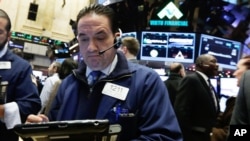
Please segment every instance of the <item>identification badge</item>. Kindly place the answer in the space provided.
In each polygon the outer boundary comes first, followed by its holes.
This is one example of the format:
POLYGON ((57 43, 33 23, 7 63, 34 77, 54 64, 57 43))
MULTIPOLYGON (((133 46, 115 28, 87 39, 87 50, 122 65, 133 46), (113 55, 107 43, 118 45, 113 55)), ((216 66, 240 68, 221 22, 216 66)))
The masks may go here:
POLYGON ((0 61, 0 69, 11 69, 11 62, 9 61, 0 61))
POLYGON ((115 84, 107 82, 104 87, 102 91, 103 94, 106 95, 122 100, 125 100, 127 96, 129 89, 126 87, 125 87, 115 84))

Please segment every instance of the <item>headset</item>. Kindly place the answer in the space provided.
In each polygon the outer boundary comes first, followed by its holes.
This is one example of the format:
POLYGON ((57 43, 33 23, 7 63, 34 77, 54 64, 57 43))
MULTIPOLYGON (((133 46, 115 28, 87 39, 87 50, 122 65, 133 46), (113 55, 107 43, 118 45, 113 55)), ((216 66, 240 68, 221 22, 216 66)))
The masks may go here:
POLYGON ((99 55, 101 55, 112 48, 118 49, 121 45, 122 43, 121 39, 122 41, 122 32, 120 28, 118 28, 119 32, 119 36, 114 39, 114 44, 108 48, 104 50, 100 51, 99 50, 99 55))
POLYGON ((121 46, 122 42, 122 31, 119 27, 118 29, 119 33, 119 37, 118 35, 114 40, 114 44, 113 46, 116 50, 117 49, 121 46))

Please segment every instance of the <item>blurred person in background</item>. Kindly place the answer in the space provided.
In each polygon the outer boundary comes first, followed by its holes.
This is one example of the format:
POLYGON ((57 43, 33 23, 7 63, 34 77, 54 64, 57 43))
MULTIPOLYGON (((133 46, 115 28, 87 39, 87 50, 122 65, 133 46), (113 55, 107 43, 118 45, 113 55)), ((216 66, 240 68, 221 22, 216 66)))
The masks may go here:
POLYGON ((183 65, 184 64, 178 63, 171 63, 169 67, 169 78, 166 80, 164 82, 168 90, 170 99, 173 106, 174 104, 174 103, 178 87, 179 84, 183 77, 185 77, 186 74, 185 69, 183 65))
POLYGON ((140 46, 139 42, 136 38, 132 37, 124 37, 122 40, 121 45, 118 50, 122 51, 125 55, 126 58, 130 61, 134 63, 138 63, 137 57, 138 51, 139 53, 140 46))
MULTIPOLYGON (((241 59, 240 60, 237 65, 237 69, 234 74, 234 75, 238 80, 239 91, 237 96, 236 99, 232 114, 232 115, 229 126, 230 125, 250 125, 250 102, 250 86, 249 88, 250 80, 250 56, 249 55, 245 56, 241 59)), ((229 136, 228 140, 229 141, 233 141, 229 136)), ((230 132, 230 127, 228 133, 228 136, 230 132)))
POLYGON ((45 106, 46 105, 47 105, 50 95, 51 94, 56 82, 60 80, 59 76, 58 74, 61 68, 61 63, 55 61, 53 62, 52 62, 48 68, 48 76, 49 76, 45 81, 41 92, 40 97, 42 103, 42 107, 40 111, 40 112, 44 112, 45 106))
POLYGON ((71 58, 66 58, 62 63, 60 71, 58 73, 60 79, 57 81, 55 83, 53 87, 52 93, 50 94, 47 105, 45 105, 45 109, 44 114, 48 116, 49 111, 52 103, 56 95, 58 89, 63 79, 73 72, 74 69, 77 69, 78 65, 76 61, 75 61, 71 58))
POLYGON ((210 135, 212 131, 212 127, 214 127, 218 115, 220 110, 219 105, 219 100, 218 96, 215 91, 210 82, 210 78, 215 77, 218 73, 218 68, 217 59, 213 56, 209 54, 203 54, 198 56, 195 62, 196 71, 192 73, 186 75, 181 81, 176 95, 176 99, 174 104, 174 108, 184 137, 184 141, 210 141, 210 135))
MULTIPOLYGON (((218 116, 217 123, 213 129, 213 133, 211 137, 211 141, 226 141, 227 139, 229 128, 230 122, 232 115, 233 110, 235 105, 236 97, 232 96, 233 97, 229 97, 226 102, 226 106, 225 111, 218 116)), ((236 79, 237 77, 237 86, 239 86, 239 83, 242 76, 246 71, 250 69, 250 56, 248 55, 249 56, 245 56, 240 59, 237 64, 237 68, 234 72, 233 75, 236 79)))
POLYGON ((243 57, 238 61, 237 65, 237 69, 234 71, 233 75, 236 79, 237 77, 238 84, 237 82, 237 86, 239 86, 239 83, 241 78, 243 74, 244 73, 248 70, 250 69, 250 55, 248 55, 243 57))

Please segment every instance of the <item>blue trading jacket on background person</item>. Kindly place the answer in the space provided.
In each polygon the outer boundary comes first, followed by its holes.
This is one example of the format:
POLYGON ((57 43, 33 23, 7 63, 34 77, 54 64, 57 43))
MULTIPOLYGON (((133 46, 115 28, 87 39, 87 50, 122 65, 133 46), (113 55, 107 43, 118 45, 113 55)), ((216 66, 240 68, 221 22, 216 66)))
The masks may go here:
POLYGON ((76 69, 73 74, 65 78, 61 84, 54 102, 53 102, 49 118, 52 120, 66 120, 89 119, 108 119, 112 125, 114 123, 119 123, 122 127, 120 140, 144 140, 167 141, 182 141, 182 135, 173 108, 169 99, 166 87, 156 72, 149 68, 136 64, 128 63, 125 57, 118 52, 118 62, 113 72, 108 76, 100 80, 94 85, 92 93, 90 93, 90 88, 87 82, 87 79, 85 75, 86 65, 82 63, 77 71, 76 69), (107 82, 108 82, 129 88, 125 101, 102 94, 102 90, 107 82), (131 115, 122 117, 117 115, 122 113, 131 115))
MULTIPOLYGON (((41 103, 36 86, 33 84, 31 79, 32 69, 29 63, 25 60, 14 54, 9 50, 7 50, 6 54, 2 57, 0 58, 0 62, 8 61, 12 64, 11 65, 10 69, 0 69, 0 74, 2 78, 2 81, 6 81, 8 82, 7 93, 7 98, 6 103, 15 102, 17 103, 19 110, 22 123, 23 122, 25 122, 28 115, 31 114, 35 114, 39 111, 41 107, 41 103)), ((0 140, 5 139, 11 140, 12 136, 14 138, 18 136, 11 130, 7 130, 4 123, 0 119, 0 140)))

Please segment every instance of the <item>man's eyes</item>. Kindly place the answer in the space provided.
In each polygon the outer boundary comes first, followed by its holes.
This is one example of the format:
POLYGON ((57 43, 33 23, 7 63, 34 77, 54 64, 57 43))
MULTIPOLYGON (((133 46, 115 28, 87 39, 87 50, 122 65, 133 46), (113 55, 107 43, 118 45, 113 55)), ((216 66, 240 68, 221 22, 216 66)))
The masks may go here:
POLYGON ((80 38, 80 41, 88 41, 90 39, 86 38, 80 38))
MULTIPOLYGON (((96 38, 95 39, 95 40, 100 41, 102 41, 106 39, 103 37, 98 37, 96 38)), ((86 42, 84 41, 89 41, 89 38, 80 38, 80 41, 86 42)))
POLYGON ((105 39, 104 37, 97 37, 96 39, 101 41, 105 39))

